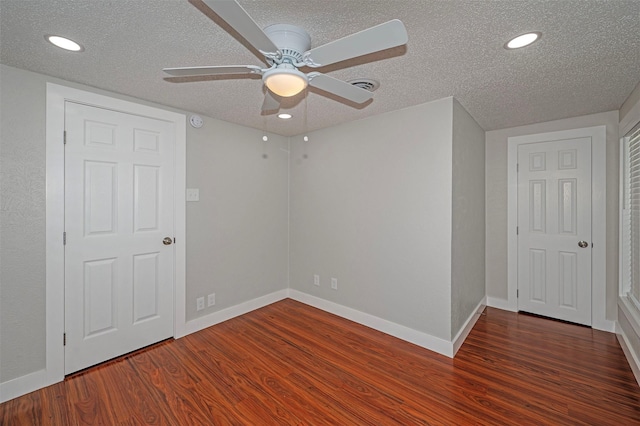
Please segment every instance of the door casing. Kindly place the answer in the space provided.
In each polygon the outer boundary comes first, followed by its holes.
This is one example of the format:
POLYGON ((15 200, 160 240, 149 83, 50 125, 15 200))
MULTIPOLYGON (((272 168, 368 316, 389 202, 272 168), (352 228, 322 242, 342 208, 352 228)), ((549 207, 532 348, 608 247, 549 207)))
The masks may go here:
POLYGON ((69 101, 132 114, 145 116, 174 123, 176 136, 175 141, 174 212, 176 245, 175 254, 174 337, 180 337, 186 334, 185 314, 186 276, 186 203, 185 199, 186 177, 186 119, 185 115, 120 99, 55 84, 47 82, 46 117, 46 321, 46 366, 40 377, 39 387, 43 387, 64 380, 64 348, 63 344, 64 324, 64 248, 63 243, 64 221, 64 125, 65 101, 69 101))
POLYGON ((517 222, 517 159, 518 145, 523 144, 584 137, 591 137, 592 145, 592 240, 593 244, 592 253, 592 328, 611 332, 615 332, 615 322, 606 319, 606 207, 606 125, 584 128, 512 137, 508 137, 508 203, 507 224, 508 228, 507 257, 507 270, 508 296, 506 305, 501 307, 515 312, 518 310, 517 291, 518 287, 517 238, 516 230, 517 222))

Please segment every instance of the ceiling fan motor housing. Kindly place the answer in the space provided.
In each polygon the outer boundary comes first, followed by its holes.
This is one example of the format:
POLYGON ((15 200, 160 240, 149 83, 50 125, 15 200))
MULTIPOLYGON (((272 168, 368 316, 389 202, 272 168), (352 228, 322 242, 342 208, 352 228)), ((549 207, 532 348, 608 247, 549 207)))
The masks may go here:
POLYGON ((264 28, 264 32, 274 44, 278 47, 282 54, 282 58, 278 60, 274 60, 267 58, 269 62, 278 64, 283 63, 299 63, 303 61, 303 54, 311 48, 311 39, 308 33, 303 28, 288 24, 274 24, 264 28))

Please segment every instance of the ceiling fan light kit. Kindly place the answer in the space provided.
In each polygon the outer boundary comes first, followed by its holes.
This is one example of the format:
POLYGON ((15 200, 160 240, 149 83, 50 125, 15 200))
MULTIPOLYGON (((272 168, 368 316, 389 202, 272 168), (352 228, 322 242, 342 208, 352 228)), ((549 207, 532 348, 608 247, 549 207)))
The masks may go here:
POLYGON ((263 75, 262 80, 269 90, 275 94, 282 97, 290 97, 296 95, 305 89, 308 84, 308 77, 291 65, 287 64, 282 64, 275 68, 267 70, 263 75))
POLYGON ((263 68, 254 65, 208 66, 173 68, 166 68, 162 71, 173 76, 243 75, 260 74, 267 90, 262 108, 263 114, 269 111, 277 111, 280 106, 280 97, 292 97, 311 86, 354 103, 361 104, 371 99, 373 95, 370 91, 363 88, 318 72, 303 73, 299 68, 306 67, 318 68, 361 56, 406 44, 409 38, 403 23, 396 19, 383 23, 315 48, 311 48, 311 38, 304 29, 288 24, 272 24, 262 30, 236 1, 226 0, 203 0, 204 4, 228 24, 251 45, 264 55, 268 68, 263 68))

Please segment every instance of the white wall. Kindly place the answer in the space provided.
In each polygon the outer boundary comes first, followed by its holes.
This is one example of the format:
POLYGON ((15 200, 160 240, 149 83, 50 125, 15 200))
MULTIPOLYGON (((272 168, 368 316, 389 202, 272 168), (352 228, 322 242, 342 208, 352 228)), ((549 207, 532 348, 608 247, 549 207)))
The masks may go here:
POLYGON ((606 278, 607 284, 606 319, 614 321, 616 317, 617 307, 618 265, 618 191, 619 170, 618 111, 602 113, 512 128, 486 132, 486 283, 487 297, 507 300, 507 141, 509 137, 516 136, 605 125, 607 150, 606 167, 607 180, 606 185, 607 196, 606 227, 606 278))
POLYGON ((453 159, 452 182, 453 205, 452 210, 452 295, 451 340, 455 337, 486 295, 485 282, 485 132, 462 106, 454 99, 453 108, 453 159))
MULTIPOLYGON (((271 135, 271 142, 264 147, 261 132, 205 117, 205 126, 200 129, 187 128, 187 186, 200 188, 201 202, 187 204, 187 319, 192 319, 287 287, 287 174, 288 156, 285 138, 271 135), (216 292, 216 306, 196 313, 195 298, 216 292)), ((0 64, 0 174, 0 382, 4 383, 44 368, 45 354, 45 116, 46 83, 50 82, 174 111, 174 109, 9 67, 0 64)))
POLYGON ((451 298, 452 152, 452 97, 311 133, 307 145, 299 138, 292 138, 290 234, 290 288, 450 341, 451 298), (330 277, 338 278, 338 291, 330 289, 330 277), (321 275, 321 286, 313 286, 313 274, 321 275))

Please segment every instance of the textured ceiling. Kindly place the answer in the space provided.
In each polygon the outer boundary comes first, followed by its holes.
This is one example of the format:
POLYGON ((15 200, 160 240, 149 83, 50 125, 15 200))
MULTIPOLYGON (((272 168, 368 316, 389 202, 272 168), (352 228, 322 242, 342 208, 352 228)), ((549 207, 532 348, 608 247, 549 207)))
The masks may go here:
POLYGON ((338 79, 371 78, 382 83, 371 102, 363 107, 350 105, 311 89, 306 102, 307 117, 305 129, 305 102, 302 94, 289 100, 283 107, 295 117, 286 121, 260 115, 263 93, 260 77, 181 82, 169 81, 161 70, 165 67, 212 65, 264 65, 261 57, 232 35, 197 8, 197 0, 23 0, 0 0, 0 63, 152 101, 228 121, 285 135, 293 135, 454 95, 485 130, 489 130, 618 109, 640 80, 640 0, 329 0, 242 0, 238 1, 261 27, 278 22, 303 26, 312 37, 312 48, 396 17, 404 22, 409 35, 408 45, 318 69, 338 79), (532 30, 543 32, 542 40, 527 48, 508 52, 502 47, 510 37, 532 30), (46 43, 44 34, 61 34, 84 44, 85 52, 71 54, 46 43))

